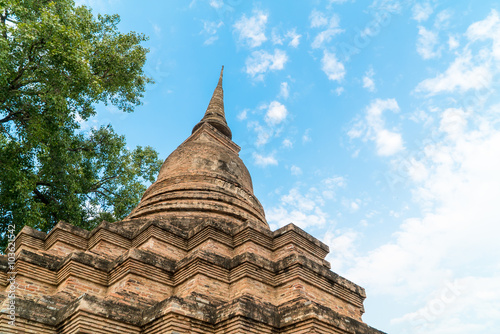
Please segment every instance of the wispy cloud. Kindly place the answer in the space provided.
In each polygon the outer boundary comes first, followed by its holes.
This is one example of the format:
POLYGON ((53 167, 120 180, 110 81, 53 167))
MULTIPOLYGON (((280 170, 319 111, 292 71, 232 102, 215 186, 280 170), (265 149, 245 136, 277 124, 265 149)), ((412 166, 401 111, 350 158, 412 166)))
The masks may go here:
POLYGON ((253 155, 254 160, 255 164, 262 167, 266 167, 272 165, 278 165, 278 161, 277 160, 274 156, 273 154, 266 155, 262 155, 254 152, 253 155))
POLYGON ((311 13, 309 17, 310 19, 310 24, 311 28, 318 28, 322 27, 327 26, 329 21, 328 19, 323 12, 314 9, 311 13))
POLYGON ((224 1, 222 0, 210 0, 209 5, 210 3, 210 6, 216 9, 217 9, 221 8, 224 4, 224 1))
POLYGON ((370 68, 365 74, 363 78, 363 87, 367 89, 367 90, 371 92, 375 91, 375 83, 373 79, 375 73, 374 72, 373 68, 370 68))
POLYGON ((266 24, 268 19, 268 14, 261 11, 254 11, 253 16, 248 17, 244 14, 234 25, 235 31, 238 36, 239 42, 251 48, 254 48, 259 46, 267 40, 265 33, 266 24))
POLYGON ((263 80, 265 74, 270 70, 282 70, 288 60, 288 57, 285 51, 277 49, 275 49, 273 54, 270 53, 264 50, 254 51, 246 60, 246 67, 245 71, 252 77, 258 80, 263 80))
MULTIPOLYGON (((273 230, 291 223, 303 228, 318 227, 323 227, 328 224, 333 225, 333 221, 323 208, 328 201, 335 201, 337 191, 345 186, 345 179, 339 175, 322 180, 316 186, 305 189, 300 186, 293 187, 285 194, 281 196, 278 204, 270 208, 266 208, 266 216, 273 230)), ((295 173, 299 171, 301 169, 295 169, 295 173)), ((294 172, 292 166, 292 173, 294 172)))
POLYGON ((300 38, 303 36, 296 32, 296 30, 295 28, 286 32, 286 37, 290 39, 289 43, 288 45, 292 47, 297 48, 298 47, 300 43, 300 38))
POLYGON ((267 126, 263 126, 260 122, 256 121, 251 121, 249 122, 248 123, 248 128, 252 129, 256 134, 255 143, 256 146, 259 147, 264 145, 268 143, 274 134, 274 129, 271 127, 267 126))
POLYGON ((303 228, 314 226, 324 226, 327 222, 329 218, 328 214, 322 209, 323 204, 323 200, 314 190, 310 190, 304 194, 297 188, 293 188, 287 194, 282 196, 279 205, 268 210, 266 215, 269 222, 274 225, 275 228, 284 226, 291 223, 303 228))
POLYGON ((271 36, 271 40, 274 45, 282 45, 285 43, 284 42, 288 41, 288 46, 295 48, 299 46, 302 35, 297 33, 295 28, 289 30, 283 35, 278 32, 278 27, 277 29, 276 27, 272 29, 271 36))
POLYGON ((310 24, 312 28, 325 28, 317 34, 313 41, 311 45, 314 49, 322 47, 327 43, 331 41, 333 37, 344 31, 340 27, 340 17, 336 14, 332 14, 328 19, 325 14, 317 10, 313 10, 310 16, 310 24))
POLYGON ((288 140, 287 138, 282 141, 282 146, 286 148, 291 148, 293 147, 293 143, 289 138, 288 140))
POLYGON ((437 32, 435 32, 428 30, 423 26, 419 26, 419 35, 417 41, 417 52, 421 55, 423 59, 429 59, 439 57, 440 55, 439 41, 437 32))
POLYGON ((287 82, 282 82, 280 85, 280 92, 278 96, 286 100, 289 96, 289 86, 287 82))
POLYGON ((223 26, 223 22, 204 21, 203 24, 203 28, 201 32, 204 36, 205 34, 206 38, 204 42, 205 45, 210 45, 214 43, 219 38, 217 34, 219 28, 223 26))
POLYGON ((300 167, 293 165, 290 168, 291 174, 297 176, 302 174, 302 169, 300 167))
MULTIPOLYGON (((444 72, 437 75, 433 78, 429 78, 424 80, 417 85, 415 91, 435 95, 439 93, 463 93, 472 90, 476 91, 491 87, 493 75, 498 72, 498 67, 493 65, 494 61, 500 60, 500 18, 497 11, 492 10, 488 16, 483 20, 471 24, 464 35, 469 41, 457 55, 455 59, 444 72), (491 45, 485 49, 484 46, 478 52, 474 52, 470 44, 482 41, 491 41, 491 45)), ((455 39, 449 44, 455 48, 459 46, 455 39)))
POLYGON ((241 111, 237 116, 238 120, 242 121, 246 119, 247 119, 247 117, 248 109, 245 109, 241 111))
POLYGON ((310 135, 311 130, 310 128, 305 130, 303 135, 302 136, 302 141, 303 143, 307 143, 312 141, 312 139, 310 135))
POLYGON ((431 4, 428 2, 425 2, 421 3, 416 3, 412 8, 412 18, 417 21, 419 22, 426 21, 430 16, 433 12, 433 8, 431 4))

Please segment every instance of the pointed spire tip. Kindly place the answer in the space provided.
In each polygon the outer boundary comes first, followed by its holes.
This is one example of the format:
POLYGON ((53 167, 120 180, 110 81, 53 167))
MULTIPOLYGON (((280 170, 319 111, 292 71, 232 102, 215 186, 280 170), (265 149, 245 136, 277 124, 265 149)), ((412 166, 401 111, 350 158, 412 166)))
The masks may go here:
POLYGON ((222 86, 222 81, 223 75, 224 65, 222 65, 222 66, 219 79, 218 85, 222 86))
POLYGON ((204 116, 200 122, 193 128, 193 133, 204 123, 208 123, 213 126, 218 130, 225 135, 230 139, 232 138, 232 133, 228 126, 225 118, 223 96, 223 92, 222 83, 224 66, 222 66, 218 83, 215 89, 211 99, 204 116))

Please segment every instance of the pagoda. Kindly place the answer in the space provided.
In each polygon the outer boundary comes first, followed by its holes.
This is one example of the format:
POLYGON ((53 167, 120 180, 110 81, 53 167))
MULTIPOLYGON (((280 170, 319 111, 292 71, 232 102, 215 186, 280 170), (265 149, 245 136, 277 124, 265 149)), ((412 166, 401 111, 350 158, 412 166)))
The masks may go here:
POLYGON ((81 333, 110 334, 238 334, 310 334, 327 333, 372 334, 383 333, 363 323, 365 289, 331 271, 326 257, 329 247, 293 224, 271 232, 262 206, 254 194, 251 176, 239 156, 240 147, 232 141, 232 134, 225 119, 221 70, 219 80, 204 116, 194 127, 191 134, 163 163, 156 181, 147 189, 138 205, 125 220, 112 223, 104 221, 91 232, 61 221, 48 234, 25 226, 15 238, 15 269, 16 274, 15 325, 9 324, 9 268, 7 256, 0 257, 0 333, 73 334, 81 333))

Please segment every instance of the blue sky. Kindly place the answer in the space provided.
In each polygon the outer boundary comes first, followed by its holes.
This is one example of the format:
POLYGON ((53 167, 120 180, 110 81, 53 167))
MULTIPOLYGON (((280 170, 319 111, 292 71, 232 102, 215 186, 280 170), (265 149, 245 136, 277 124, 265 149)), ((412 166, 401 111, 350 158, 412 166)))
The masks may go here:
POLYGON ((271 1, 213 0, 169 1, 88 0, 78 2, 93 7, 95 13, 118 13, 122 18, 120 30, 142 32, 150 37, 146 72, 157 84, 149 86, 142 104, 133 114, 124 114, 112 107, 100 106, 98 115, 82 127, 111 123, 117 132, 126 136, 129 147, 152 145, 165 159, 191 132, 192 127, 201 119, 217 82, 221 65, 225 65, 224 82, 226 116, 235 142, 243 148, 240 155, 252 174, 255 192, 264 207, 272 230, 293 222, 330 246, 332 270, 367 288, 364 322, 390 333, 421 333, 444 334, 497 333, 500 325, 500 99, 498 94, 500 71, 500 3, 493 1, 418 1, 378 0, 271 1))

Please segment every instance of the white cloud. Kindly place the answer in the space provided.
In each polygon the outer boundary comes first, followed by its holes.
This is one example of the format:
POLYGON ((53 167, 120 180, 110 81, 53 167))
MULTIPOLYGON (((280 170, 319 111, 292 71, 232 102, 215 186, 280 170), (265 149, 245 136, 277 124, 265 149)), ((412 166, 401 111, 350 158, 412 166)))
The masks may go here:
POLYGON ((324 226, 327 222, 328 216, 322 209, 321 198, 317 198, 317 194, 313 191, 309 190, 306 194, 302 194, 297 188, 292 188, 288 194, 282 196, 280 200, 280 204, 276 207, 266 210, 266 214, 267 220, 271 223, 281 227, 291 223, 303 228, 314 226, 324 226))
POLYGON ((349 266, 352 261, 355 260, 357 253, 356 242, 359 237, 359 233, 351 229, 345 230, 335 230, 331 227, 325 234, 322 241, 329 246, 330 252, 326 258, 332 265, 332 266, 336 271, 341 270, 349 266))
MULTIPOLYGON (((465 35, 469 42, 456 55, 445 71, 420 83, 415 90, 433 95, 443 92, 456 93, 440 100, 433 98, 433 105, 437 101, 448 102, 447 107, 428 108, 438 122, 426 123, 424 141, 409 157, 400 155, 393 159, 395 165, 405 165, 407 185, 412 194, 413 201, 421 210, 410 218, 404 219, 389 241, 350 261, 353 265, 346 272, 346 276, 370 290, 372 294, 390 295, 396 300, 412 301, 405 312, 391 321, 392 332, 443 334, 497 333, 500 316, 500 249, 497 244, 500 233, 498 202, 500 195, 500 135, 498 117, 500 110, 493 84, 498 78, 495 48, 500 36, 500 18, 496 11, 491 11, 487 18, 470 25, 465 35), (459 107, 466 97, 464 93, 473 90, 476 94, 466 107, 459 107), (490 89, 483 95, 481 89, 490 89)), ((350 133, 351 137, 363 137, 370 131, 370 121, 366 119, 357 123, 350 133)), ((450 36, 449 48, 458 49, 460 36, 450 36)), ((380 124, 380 110, 371 111, 373 124, 380 124)))
POLYGON ((346 180, 344 177, 340 176, 332 176, 334 177, 327 178, 322 180, 322 183, 328 188, 342 188, 346 186, 347 184, 346 180))
POLYGON ((445 72, 440 74, 433 78, 426 79, 418 84, 416 88, 416 92, 422 92, 434 95, 443 92, 456 92, 454 91, 464 92, 470 90, 477 90, 485 88, 491 84, 492 76, 489 62, 484 62, 477 65, 475 63, 470 52, 466 52, 465 54, 458 56, 445 72))
POLYGON ((316 10, 313 10, 310 16, 311 23, 311 27, 314 28, 327 27, 317 34, 313 41, 311 45, 312 48, 320 48, 326 43, 330 42, 334 36, 339 34, 344 31, 339 27, 340 23, 340 17, 336 14, 332 14, 328 20, 324 15, 324 14, 316 10))
POLYGON ((321 12, 315 9, 311 12, 309 19, 310 17, 310 24, 311 28, 317 28, 321 27, 329 25, 328 24, 328 20, 325 15, 321 12))
POLYGON ((282 146, 286 148, 292 148, 293 146, 293 145, 292 141, 288 139, 284 139, 282 142, 282 146))
POLYGON ((288 114, 288 112, 285 106, 277 101, 272 101, 267 108, 268 109, 266 113, 265 120, 269 125, 277 125, 284 121, 286 118, 288 114))
POLYGON ((390 156, 402 151, 404 147, 402 139, 401 134, 384 129, 377 131, 375 139, 376 143, 377 150, 377 154, 381 156, 390 156))
POLYGON ((269 52, 263 50, 257 51, 252 52, 250 56, 246 60, 246 73, 250 75, 258 80, 263 80, 265 73, 270 70, 282 70, 288 59, 286 52, 278 49, 274 49, 274 54, 267 53, 269 52))
MULTIPOLYGON (((472 90, 479 90, 491 87, 493 75, 498 72, 498 66, 493 66, 493 62, 500 59, 500 18, 497 11, 492 10, 486 19, 474 23, 469 26, 465 34, 470 43, 464 46, 455 59, 449 66, 444 73, 439 74, 433 78, 426 79, 418 84, 415 90, 433 95, 444 92, 452 93, 456 92, 463 93, 472 90), (480 47, 478 52, 473 53, 472 43, 489 40, 492 42, 491 46, 484 47, 480 47)), ((450 49, 458 48, 458 40, 454 37, 450 37, 449 42, 450 49)))
POLYGON ((473 41, 475 40, 490 39, 494 39, 498 38, 497 32, 498 32, 500 22, 500 18, 498 12, 493 9, 486 19, 471 24, 467 30, 466 34, 469 39, 473 41))
POLYGON ((267 38, 265 35, 265 28, 268 18, 268 14, 261 11, 254 11, 254 15, 248 18, 244 14, 234 25, 235 30, 238 36, 239 41, 245 45, 251 48, 257 47, 267 40, 267 38))
POLYGON ((288 224, 293 223, 302 228, 315 227, 321 227, 327 224, 332 225, 333 223, 329 216, 323 209, 327 202, 335 200, 335 192, 340 188, 345 187, 345 179, 340 176, 334 176, 323 180, 315 187, 311 187, 307 189, 301 189, 301 187, 297 186, 289 190, 287 194, 281 196, 279 204, 266 210, 266 217, 271 226, 275 228, 283 226, 288 224))
POLYGON ((372 92, 375 91, 375 84, 373 79, 374 73, 374 72, 373 68, 370 68, 365 74, 365 75, 363 78, 363 87, 372 92))
POLYGON ((289 46, 296 48, 298 47, 300 43, 300 38, 303 36, 296 32, 296 28, 287 31, 283 37, 280 33, 279 33, 277 28, 273 28, 271 35, 271 40, 274 45, 283 45, 283 43, 287 40, 289 40, 288 45, 289 46))
POLYGON ((467 125, 467 115, 463 110, 454 108, 448 108, 442 113, 439 130, 444 133, 449 137, 453 139, 458 139, 459 136, 463 135, 467 125))
POLYGON ((497 277, 468 276, 451 282, 446 282, 443 287, 434 291, 429 297, 425 305, 416 311, 408 313, 401 317, 393 320, 393 323, 399 323, 403 326, 411 324, 422 332, 432 334, 449 333, 458 334, 481 333, 495 333, 496 329, 494 323, 490 320, 500 318, 500 285, 500 279, 497 277))
POLYGON ((420 182, 425 180, 428 178, 429 172, 425 164, 420 161, 416 160, 413 156, 409 159, 408 168, 408 174, 413 181, 416 182, 420 182))
POLYGON ((354 260, 355 265, 348 271, 348 276, 377 294, 383 293, 407 300, 413 299, 418 307, 393 321, 393 325, 411 329, 408 333, 495 333, 496 328, 490 319, 499 319, 500 299, 498 293, 500 286, 500 275, 498 237, 500 233, 498 202, 500 195, 500 131, 491 125, 495 118, 490 119, 477 109, 475 123, 467 122, 467 115, 460 109, 447 109, 441 113, 441 120, 435 136, 446 135, 446 140, 432 140, 420 150, 419 159, 414 159, 415 170, 411 170, 414 200, 422 206, 422 215, 404 220, 391 241, 354 260))
POLYGON ((273 28, 271 35, 271 40, 274 45, 282 45, 283 43, 283 37, 277 32, 277 28, 273 28))
POLYGON ((245 109, 241 111, 237 116, 238 120, 242 121, 243 120, 247 119, 247 115, 248 111, 249 110, 245 109))
MULTIPOLYGON (((80 132, 81 131, 86 131, 92 129, 97 129, 98 125, 101 123, 97 116, 92 116, 85 120, 77 113, 72 115, 77 123, 78 123, 80 132)), ((119 110, 117 108, 113 106, 111 108, 107 108, 110 106, 105 107, 109 112, 114 113, 114 109, 115 109, 119 110)))
POLYGON ((439 30, 443 29, 448 28, 451 21, 452 16, 452 12, 449 10, 441 10, 437 15, 434 23, 434 27, 439 30))
POLYGON ((492 10, 486 19, 477 22, 469 26, 467 30, 466 35, 470 41, 486 40, 492 40, 492 54, 498 61, 500 58, 500 16, 496 10, 492 10))
POLYGON ((390 99, 384 100, 376 99, 367 107, 365 117, 364 119, 358 122, 348 131, 348 135, 351 139, 355 138, 364 137, 364 140, 374 141, 376 145, 377 154, 381 156, 390 156, 405 150, 401 134, 394 131, 391 131, 385 128, 385 122, 382 116, 383 112, 386 111, 399 112, 399 107, 395 99, 390 99))
POLYGON ((292 165, 290 169, 292 175, 293 175, 297 176, 302 174, 302 171, 300 167, 293 165, 292 165))
POLYGON ((223 0, 210 0, 210 6, 217 9, 221 8, 224 4, 223 0))
POLYGON ((423 59, 429 59, 441 56, 440 55, 440 50, 435 48, 438 46, 439 42, 438 38, 438 34, 427 29, 422 26, 419 26, 419 35, 417 41, 417 52, 421 55, 423 59))
POLYGON ((274 132, 272 128, 262 126, 259 122, 253 121, 248 123, 248 127, 252 129, 256 132, 257 135, 255 145, 258 147, 262 146, 268 143, 272 136, 273 136, 274 132))
POLYGON ((253 155, 254 160, 255 164, 262 167, 266 167, 270 165, 278 165, 278 161, 276 159, 273 154, 272 154, 265 156, 254 152, 253 155))
POLYGON ((322 69, 328 77, 329 80, 336 81, 341 81, 344 77, 346 72, 343 64, 339 61, 334 53, 330 53, 324 50, 324 54, 321 62, 322 64, 322 69))
POLYGON ((296 32, 296 31, 295 27, 294 29, 288 31, 286 35, 286 37, 290 38, 290 41, 288 45, 293 47, 296 48, 298 47, 300 43, 300 38, 303 36, 296 32))
POLYGON ((371 7, 375 10, 383 11, 387 11, 391 13, 397 13, 401 12, 402 7, 401 4, 401 0, 374 0, 370 6, 371 7))
MULTIPOLYGON (((274 138, 279 138, 283 130, 283 124, 288 116, 288 112, 285 106, 281 103, 277 101, 271 101, 270 103, 260 104, 256 113, 260 115, 264 112, 265 113, 263 117, 264 122, 256 120, 249 120, 246 127, 255 132, 255 146, 261 147, 269 143, 274 138)), ((274 159, 274 155, 270 155, 266 157, 259 155, 253 156, 259 165, 264 165, 269 163, 271 158, 274 159), (267 160, 263 158, 270 158, 267 160)), ((247 119, 249 110, 245 109, 236 117, 241 120, 247 119)), ((285 140, 282 144, 284 146, 291 145, 290 141, 285 140)))
POLYGON ((395 99, 391 99, 383 100, 377 99, 367 108, 366 119, 369 128, 368 135, 370 138, 376 142, 377 154, 383 156, 388 156, 393 155, 403 150, 404 148, 401 134, 385 129, 385 123, 382 117, 382 113, 387 110, 395 112, 399 112, 399 107, 395 99))
POLYGON ((454 36, 449 36, 448 43, 449 50, 453 50, 459 47, 460 44, 459 43, 458 39, 454 36))
POLYGON ((289 95, 289 86, 287 82, 282 82, 280 85, 280 90, 279 97, 282 97, 284 99, 288 99, 289 95))
POLYGON ((412 11, 412 18, 417 21, 419 22, 426 21, 430 16, 433 12, 433 8, 429 2, 426 2, 422 3, 418 3, 413 6, 412 11))
POLYGON ((305 143, 310 142, 312 140, 310 136, 310 133, 311 129, 306 129, 302 137, 302 142, 305 143))

